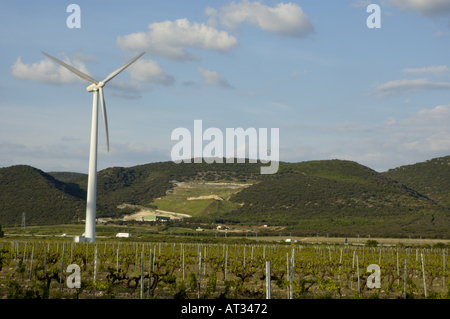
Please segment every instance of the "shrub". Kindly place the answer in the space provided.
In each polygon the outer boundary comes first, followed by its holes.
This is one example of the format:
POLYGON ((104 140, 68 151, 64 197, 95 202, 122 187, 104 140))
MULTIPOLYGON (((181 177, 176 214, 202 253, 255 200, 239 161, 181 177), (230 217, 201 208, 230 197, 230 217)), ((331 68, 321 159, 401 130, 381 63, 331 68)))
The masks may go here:
POLYGON ((40 299, 39 295, 35 290, 31 289, 24 290, 17 281, 13 280, 9 280, 6 284, 6 285, 9 289, 8 296, 7 294, 7 299, 35 299, 39 298, 40 299))
POLYGON ((367 240, 365 246, 368 247, 377 247, 379 243, 375 240, 367 240))

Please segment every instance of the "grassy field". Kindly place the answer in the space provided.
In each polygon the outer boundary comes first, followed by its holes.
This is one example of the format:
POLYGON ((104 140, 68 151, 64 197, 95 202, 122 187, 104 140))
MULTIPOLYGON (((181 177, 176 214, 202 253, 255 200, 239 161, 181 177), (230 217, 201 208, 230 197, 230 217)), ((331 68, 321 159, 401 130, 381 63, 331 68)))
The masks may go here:
MULTIPOLYGON (((289 239, 296 240, 298 245, 302 243, 315 244, 344 244, 346 238, 348 244, 353 245, 364 245, 369 238, 358 238, 320 237, 307 237, 285 236, 287 235, 279 236, 255 237, 255 235, 245 237, 248 239, 271 242, 287 241, 285 240, 289 239)), ((370 240, 374 240, 383 245, 396 245, 400 243, 406 246, 417 246, 428 245, 432 246, 437 243, 443 243, 447 245, 450 244, 450 240, 442 239, 432 239, 424 238, 420 239, 414 238, 409 239, 403 238, 372 238, 371 236, 370 240)))
MULTIPOLYGON (((197 232, 193 229, 181 227, 173 227, 167 228, 162 224, 155 226, 144 225, 135 226, 115 225, 97 225, 96 229, 97 241, 105 241, 124 240, 115 237, 117 233, 122 232, 132 233, 132 238, 129 240, 150 241, 158 241, 175 242, 190 241, 195 242, 208 241, 228 243, 232 241, 244 241, 248 243, 271 243, 280 242, 285 243, 287 239, 292 239, 297 244, 344 244, 346 238, 330 237, 304 237, 290 236, 279 227, 280 236, 264 236, 258 235, 259 227, 231 226, 228 231, 206 230, 202 232, 197 232)), ((68 237, 81 235, 84 231, 84 224, 72 225, 30 226, 23 230, 19 228, 4 228, 5 235, 4 239, 10 240, 11 239, 29 240, 33 238, 37 240, 67 240, 67 237, 61 237, 66 233, 68 237)), ((450 244, 450 240, 441 239, 419 238, 375 238, 371 237, 370 240, 376 240, 379 244, 394 246, 400 244, 407 246, 422 246, 427 245, 432 246, 438 243, 450 244)), ((351 245, 364 245, 369 238, 368 237, 352 238, 348 237, 347 242, 351 245)))

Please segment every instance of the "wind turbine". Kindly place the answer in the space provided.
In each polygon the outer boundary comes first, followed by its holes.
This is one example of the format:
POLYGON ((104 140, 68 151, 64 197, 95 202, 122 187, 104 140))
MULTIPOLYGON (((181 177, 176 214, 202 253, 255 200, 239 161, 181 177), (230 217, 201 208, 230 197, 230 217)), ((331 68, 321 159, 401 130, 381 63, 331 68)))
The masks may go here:
POLYGON ((100 97, 105 128, 106 136, 107 149, 109 153, 109 140, 107 120, 106 107, 103 92, 103 88, 107 82, 108 82, 143 55, 145 51, 125 64, 107 76, 104 80, 99 82, 90 77, 82 72, 63 62, 41 51, 45 55, 62 66, 68 69, 83 79, 93 83, 87 87, 87 92, 94 92, 93 99, 92 119, 91 132, 89 166, 87 196, 85 233, 83 238, 81 235, 79 241, 90 242, 95 242, 96 201, 97 179, 97 152, 98 130, 98 93, 100 93, 100 97))

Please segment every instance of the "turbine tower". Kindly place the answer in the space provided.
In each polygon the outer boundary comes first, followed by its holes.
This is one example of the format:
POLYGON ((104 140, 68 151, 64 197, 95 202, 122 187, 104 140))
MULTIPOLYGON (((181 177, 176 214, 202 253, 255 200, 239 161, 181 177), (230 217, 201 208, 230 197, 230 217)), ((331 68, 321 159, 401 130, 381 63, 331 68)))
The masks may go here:
POLYGON ((92 119, 91 132, 89 165, 88 180, 87 197, 86 214, 86 220, 84 237, 80 236, 79 241, 90 242, 95 242, 96 201, 97 185, 97 152, 98 130, 98 93, 100 93, 100 98, 104 123, 105 126, 107 149, 109 153, 109 141, 107 120, 106 105, 104 100, 103 89, 106 83, 113 79, 117 75, 143 55, 145 51, 125 64, 107 76, 103 81, 99 82, 80 71, 53 57, 43 52, 42 53, 51 59, 74 73, 85 80, 94 83, 87 87, 87 92, 94 92, 93 99, 92 119))

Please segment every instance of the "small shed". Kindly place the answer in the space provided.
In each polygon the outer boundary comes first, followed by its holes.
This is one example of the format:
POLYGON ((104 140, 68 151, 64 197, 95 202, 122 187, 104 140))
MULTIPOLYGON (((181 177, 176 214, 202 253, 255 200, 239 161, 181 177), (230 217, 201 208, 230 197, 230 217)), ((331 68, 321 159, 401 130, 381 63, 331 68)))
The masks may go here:
POLYGON ((116 237, 129 238, 131 237, 131 234, 129 233, 118 233, 117 232, 116 237))

